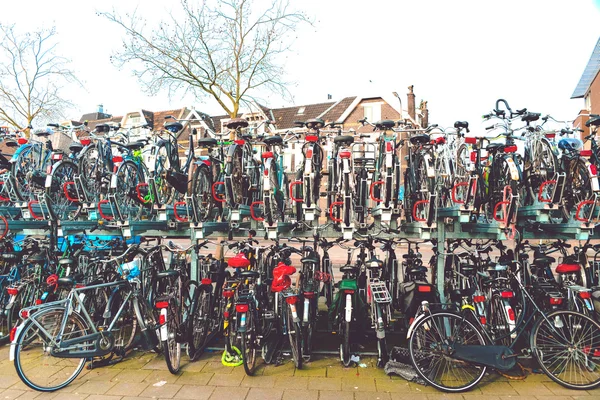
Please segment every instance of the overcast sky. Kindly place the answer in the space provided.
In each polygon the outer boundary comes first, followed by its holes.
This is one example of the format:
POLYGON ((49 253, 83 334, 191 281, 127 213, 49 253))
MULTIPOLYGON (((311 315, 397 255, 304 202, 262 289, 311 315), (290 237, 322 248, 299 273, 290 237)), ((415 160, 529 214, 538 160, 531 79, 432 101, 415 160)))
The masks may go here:
MULTIPOLYGON (((316 21, 314 26, 301 29, 287 63, 288 79, 297 82, 293 90, 296 105, 326 101, 329 93, 336 99, 353 95, 388 95, 395 90, 405 96, 408 85, 414 85, 418 103, 422 99, 428 100, 431 122, 449 126, 456 120, 469 120, 472 126, 479 126, 481 115, 491 110, 497 98, 506 98, 513 107, 551 114, 560 119, 573 119, 583 106, 583 99, 569 99, 600 36, 598 0, 471 0, 379 0, 359 1, 337 0, 292 0, 316 21)), ((3 0, 0 9, 0 23, 15 23, 20 30, 34 30, 40 26, 57 26, 61 51, 72 60, 72 67, 85 85, 85 90, 68 88, 67 94, 78 107, 69 114, 77 120, 83 113, 95 111, 99 103, 104 104, 105 111, 117 115, 141 108, 157 111, 187 106, 216 115, 223 113, 218 107, 201 99, 181 98, 168 99, 166 95, 149 97, 140 92, 137 82, 127 70, 117 71, 110 62, 109 55, 121 46, 122 31, 95 12, 116 9, 123 13, 137 6, 140 13, 159 19, 175 2, 171 0, 56 0, 52 1, 30 0, 11 1, 3 0)), ((271 97, 268 107, 292 105, 271 97)))

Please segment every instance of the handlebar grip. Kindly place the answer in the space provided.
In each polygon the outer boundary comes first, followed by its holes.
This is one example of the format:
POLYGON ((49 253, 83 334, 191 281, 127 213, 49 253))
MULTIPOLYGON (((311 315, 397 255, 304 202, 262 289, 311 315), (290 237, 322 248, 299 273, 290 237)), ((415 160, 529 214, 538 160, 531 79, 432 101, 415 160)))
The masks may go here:
POLYGON ((495 128, 495 126, 493 125, 491 126, 489 126, 484 129, 486 130, 490 130, 495 128))
POLYGON ((55 123, 50 123, 48 124, 47 125, 47 126, 57 128, 59 127, 59 124, 55 123))

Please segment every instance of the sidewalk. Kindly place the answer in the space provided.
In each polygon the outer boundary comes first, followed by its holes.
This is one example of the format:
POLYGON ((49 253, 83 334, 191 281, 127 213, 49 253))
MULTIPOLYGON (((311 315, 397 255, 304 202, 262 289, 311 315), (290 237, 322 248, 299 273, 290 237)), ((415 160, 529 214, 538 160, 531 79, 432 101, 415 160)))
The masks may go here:
POLYGON ((290 360, 280 366, 261 365, 255 377, 246 376, 243 367, 224 367, 220 361, 220 353, 207 353, 194 363, 189 363, 186 355, 182 357, 182 371, 177 375, 170 374, 162 357, 151 353, 135 353, 119 364, 90 371, 86 369, 70 386, 56 393, 40 393, 27 388, 17 377, 13 364, 8 359, 8 347, 1 349, 0 388, 0 399, 57 399, 118 400, 141 399, 254 400, 401 400, 457 399, 472 400, 514 400, 537 399, 541 400, 600 399, 600 389, 592 391, 575 391, 564 389, 542 374, 533 374, 523 381, 511 381, 494 373, 488 377, 475 389, 465 394, 444 394, 432 388, 410 383, 396 376, 387 377, 382 370, 375 367, 375 360, 371 358, 360 359, 367 367, 343 368, 337 358, 329 356, 316 357, 301 370, 296 370, 290 360))

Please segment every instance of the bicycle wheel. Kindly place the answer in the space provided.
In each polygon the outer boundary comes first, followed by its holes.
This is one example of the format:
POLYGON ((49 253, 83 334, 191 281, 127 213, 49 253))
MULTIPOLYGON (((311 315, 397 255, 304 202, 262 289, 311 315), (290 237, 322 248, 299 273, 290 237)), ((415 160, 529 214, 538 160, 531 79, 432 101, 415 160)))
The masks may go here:
POLYGON ((194 308, 190 311, 190 315, 188 325, 188 331, 189 335, 188 342, 188 355, 193 362, 198 359, 204 346, 211 322, 211 293, 210 291, 199 288, 194 295, 197 298, 192 302, 194 308))
POLYGON ((244 369, 247 375, 252 376, 255 374, 256 360, 256 333, 254 323, 253 310, 249 310, 245 314, 245 330, 241 334, 241 349, 244 369))
POLYGON ((347 226, 351 225, 352 219, 351 221, 352 215, 352 197, 350 181, 350 173, 344 173, 343 178, 343 191, 344 197, 343 202, 344 200, 343 209, 343 223, 347 226))
POLYGON ((344 367, 349 367, 352 363, 351 359, 350 344, 350 322, 346 321, 340 322, 340 327, 339 334, 342 338, 342 342, 340 345, 340 358, 344 367))
POLYGON ((158 322, 151 307, 145 299, 139 295, 133 299, 133 305, 137 320, 143 339, 142 347, 147 350, 152 350, 150 349, 158 350, 160 343, 157 330, 158 322))
POLYGON ((227 199, 229 207, 235 208, 239 205, 243 204, 244 195, 243 192, 243 182, 244 174, 242 162, 242 150, 239 146, 232 156, 231 161, 226 164, 225 169, 225 174, 227 178, 231 177, 230 184, 226 182, 226 190, 228 198, 227 199))
POLYGON ((80 154, 78 164, 78 170, 80 175, 83 188, 90 201, 95 202, 99 200, 102 193, 103 185, 103 179, 109 180, 110 172, 105 169, 102 161, 102 157, 99 153, 97 146, 95 144, 91 144, 80 154))
POLYGON ((290 346, 296 369, 301 369, 303 360, 302 357, 302 329, 299 321, 297 322, 294 321, 294 317, 292 311, 292 305, 286 305, 287 311, 286 326, 289 338, 290 346))
POLYGON ((52 209, 59 219, 72 219, 74 209, 77 207, 75 202, 71 201, 65 193, 69 193, 69 197, 76 198, 77 194, 73 190, 69 191, 69 187, 65 186, 66 182, 74 182, 74 177, 77 173, 77 165, 73 162, 69 160, 63 160, 53 168, 51 175, 51 186, 46 188, 46 193, 50 201, 52 209))
MULTIPOLYGON (((567 197, 567 206, 571 209, 575 208, 583 201, 591 199, 593 193, 592 182, 590 178, 590 174, 587 168, 584 160, 580 158, 570 164, 570 171, 568 175, 571 179, 571 191, 570 196, 567 197)), ((589 215, 589 212, 582 211, 582 215, 589 215)))
MULTIPOLYGON (((65 322, 65 308, 53 308, 45 310, 40 310, 33 316, 40 327, 31 320, 24 322, 24 326, 15 345, 15 356, 14 363, 18 376, 26 385, 35 390, 46 392, 51 392, 63 388, 73 381, 85 367, 86 358, 65 358, 52 356, 52 351, 58 350, 56 346, 52 341, 61 331, 61 325, 66 324, 60 339, 65 340, 75 339, 89 334, 89 328, 84 320, 74 311, 69 314, 65 322)), ((76 345, 83 350, 91 349, 94 345, 91 341, 76 345)))
POLYGON ((17 157, 16 162, 12 163, 11 174, 15 181, 15 191, 20 200, 26 201, 29 200, 36 187, 35 182, 32 178, 32 175, 35 170, 42 170, 43 166, 39 164, 42 156, 41 151, 41 143, 40 146, 36 145, 27 146, 17 157))
POLYGON ((167 311, 167 319, 166 323, 167 327, 167 335, 166 339, 161 336, 166 364, 169 370, 173 374, 177 374, 180 368, 181 354, 181 343, 177 341, 178 334, 177 334, 182 317, 182 308, 174 299, 170 299, 167 311))
POLYGON ((214 200, 212 192, 212 177, 209 169, 205 164, 195 166, 194 174, 192 179, 191 192, 192 197, 195 204, 196 212, 200 220, 199 222, 204 222, 209 218, 214 207, 214 200))
POLYGON ((409 342, 409 349, 412 362, 418 373, 425 381, 439 390, 449 392, 461 392, 469 390, 479 383, 485 374, 487 367, 479 366, 453 358, 451 349, 455 344, 466 345, 486 345, 484 339, 477 327, 459 315, 444 312, 440 312, 428 316, 419 321, 413 329, 409 342))
POLYGON ((384 367, 387 362, 389 357, 385 335, 385 331, 387 324, 387 314, 385 310, 378 302, 375 306, 375 312, 376 330, 378 342, 377 341, 378 355, 378 367, 384 367))
POLYGON ((139 201, 136 194, 135 195, 137 185, 144 182, 144 177, 141 168, 132 161, 126 161, 121 165, 117 171, 117 178, 116 197, 118 202, 124 219, 138 220, 141 214, 143 206, 139 201))
POLYGON ((600 384, 600 325, 589 317, 582 314, 570 311, 555 311, 538 320, 533 329, 530 341, 532 351, 544 373, 557 383, 570 389, 576 389, 587 390, 597 388, 600 384))
POLYGON ((515 332, 516 328, 514 311, 511 309, 513 321, 508 320, 510 319, 509 311, 506 310, 503 298, 498 293, 494 293, 490 302, 488 316, 489 320, 488 325, 493 333, 495 343, 510 346, 512 342, 510 335, 511 333, 515 332))
POLYGON ((154 185, 157 197, 155 202, 161 205, 170 204, 174 196, 174 189, 167 180, 167 172, 173 167, 170 162, 169 155, 169 151, 166 144, 162 142, 156 150, 156 158, 154 168, 154 185))

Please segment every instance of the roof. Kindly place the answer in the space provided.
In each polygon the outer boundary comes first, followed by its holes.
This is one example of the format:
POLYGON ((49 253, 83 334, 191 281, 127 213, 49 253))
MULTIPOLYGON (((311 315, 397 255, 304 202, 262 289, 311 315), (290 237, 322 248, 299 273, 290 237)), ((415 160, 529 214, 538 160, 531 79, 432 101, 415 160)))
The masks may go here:
POLYGON ((600 70, 600 38, 595 47, 584 71, 580 79, 578 84, 573 93, 571 97, 572 99, 576 98, 580 98, 584 97, 587 93, 590 87, 596 76, 600 70))
POLYGON ((333 102, 328 102, 326 103, 322 103, 274 109, 270 110, 273 114, 277 128, 278 129, 291 129, 297 126, 293 122, 299 120, 304 121, 318 117, 325 112, 331 107, 337 103, 333 102))
POLYGON ((104 113, 99 112, 96 112, 92 113, 88 113, 83 115, 80 119, 81 122, 88 121, 93 121, 111 118, 113 116, 112 115, 104 113))
MULTIPOLYGON (((88 125, 87 127, 89 131, 90 131, 94 130, 97 125, 102 124, 107 124, 111 125, 120 123, 124 117, 120 116, 115 116, 117 117, 113 117, 96 120, 88 120, 88 125)), ((79 133, 78 134, 78 136, 82 136, 79 133)))
POLYGON ((164 126, 165 122, 174 122, 174 120, 165 118, 168 116, 172 116, 179 119, 184 118, 189 111, 187 108, 181 108, 179 109, 171 110, 156 112, 153 113, 152 121, 154 122, 150 125, 153 127, 153 130, 161 130, 164 126))

